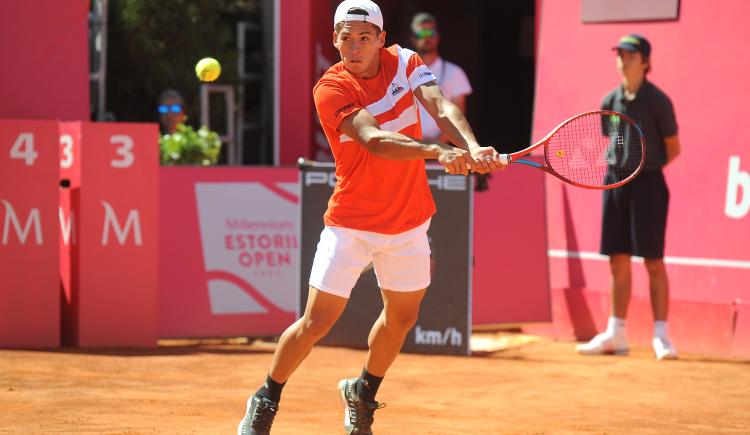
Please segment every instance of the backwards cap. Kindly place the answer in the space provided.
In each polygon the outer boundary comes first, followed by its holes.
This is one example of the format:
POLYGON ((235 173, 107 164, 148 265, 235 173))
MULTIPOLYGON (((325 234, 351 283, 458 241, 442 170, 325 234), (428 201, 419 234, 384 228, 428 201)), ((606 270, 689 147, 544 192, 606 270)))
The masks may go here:
POLYGON ((346 21, 360 21, 372 23, 382 31, 383 29, 383 18, 381 10, 377 4, 370 0, 344 0, 337 8, 334 17, 334 28, 338 23, 346 21))

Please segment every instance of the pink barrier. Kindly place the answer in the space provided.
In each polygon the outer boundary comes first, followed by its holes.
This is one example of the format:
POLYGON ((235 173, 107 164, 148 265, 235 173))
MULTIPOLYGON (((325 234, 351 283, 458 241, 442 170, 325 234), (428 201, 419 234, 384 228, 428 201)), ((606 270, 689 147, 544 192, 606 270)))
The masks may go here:
POLYGON ((61 264, 64 285, 70 280, 64 306, 63 327, 67 344, 88 347, 132 346, 139 347, 155 346, 158 336, 157 323, 158 175, 158 132, 156 124, 79 123, 61 125, 62 162, 66 161, 65 146, 72 146, 72 160, 64 175, 71 175, 71 211, 67 214, 62 233, 63 241, 67 238, 71 247, 70 279, 66 275, 65 263, 61 264))
POLYGON ((3 181, 0 185, 0 347, 59 347, 60 335, 59 307, 60 303, 59 277, 57 272, 58 256, 57 242, 58 164, 58 146, 57 123, 49 121, 0 120, 0 171, 3 181))
POLYGON ((74 197, 77 201, 80 187, 80 144, 81 122, 64 122, 59 124, 60 162, 60 175, 61 185, 59 199, 59 258, 60 282, 62 293, 61 318, 63 326, 61 340, 63 345, 71 345, 76 343, 78 326, 78 315, 77 300, 73 296, 73 266, 72 259, 77 253, 78 245, 77 222, 79 218, 78 205, 74 203, 74 197))
MULTIPOLYGON (((298 172, 296 168, 205 168, 161 167, 160 258, 160 292, 159 329, 161 337, 201 337, 278 334, 295 319, 297 289, 299 284, 298 255, 298 172), (266 247, 259 243, 265 236, 266 247)), ((475 194, 473 321, 474 325, 547 321, 550 315, 543 204, 543 173, 527 168, 515 168, 492 176, 489 190, 475 194)))

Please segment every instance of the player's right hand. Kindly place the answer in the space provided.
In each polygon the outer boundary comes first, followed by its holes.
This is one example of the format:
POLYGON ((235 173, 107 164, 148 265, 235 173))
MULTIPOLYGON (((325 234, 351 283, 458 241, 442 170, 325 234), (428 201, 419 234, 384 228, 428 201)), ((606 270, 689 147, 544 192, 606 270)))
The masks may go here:
POLYGON ((497 169, 503 171, 507 168, 507 164, 504 164, 500 158, 500 154, 492 147, 480 147, 472 150, 472 156, 479 166, 474 167, 474 171, 482 174, 490 172, 497 169))
POLYGON ((438 157, 438 161, 445 166, 446 171, 450 174, 457 174, 468 175, 472 168, 476 167, 477 165, 470 153, 468 151, 458 148, 450 146, 441 149, 440 155, 438 157))

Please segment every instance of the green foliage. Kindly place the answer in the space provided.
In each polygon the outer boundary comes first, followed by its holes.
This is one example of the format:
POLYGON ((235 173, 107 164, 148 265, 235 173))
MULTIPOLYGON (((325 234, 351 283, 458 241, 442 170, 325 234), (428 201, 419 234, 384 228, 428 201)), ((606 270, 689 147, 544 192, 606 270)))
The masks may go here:
POLYGON ((195 63, 203 57, 214 57, 221 62, 223 70, 218 83, 235 84, 237 75, 236 22, 256 18, 260 13, 260 0, 110 0, 109 5, 107 102, 108 110, 112 111, 118 121, 159 122, 156 110, 159 96, 165 89, 175 89, 184 97, 186 115, 192 120, 197 120, 199 112, 199 82, 195 75, 195 63))
POLYGON ((217 163, 221 147, 221 142, 217 133, 211 131, 203 125, 197 132, 191 127, 183 124, 179 124, 174 134, 165 134, 160 137, 161 163, 164 165, 176 165, 180 164, 191 165, 201 165, 206 166, 215 164, 217 163))

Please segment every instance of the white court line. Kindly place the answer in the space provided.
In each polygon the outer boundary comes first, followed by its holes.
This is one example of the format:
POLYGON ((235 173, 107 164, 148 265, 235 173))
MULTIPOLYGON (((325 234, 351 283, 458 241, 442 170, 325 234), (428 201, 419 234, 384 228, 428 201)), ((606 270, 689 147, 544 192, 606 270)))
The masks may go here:
MULTIPOLYGON (((750 269, 750 261, 720 259, 681 257, 664 256, 664 260, 666 264, 694 266, 721 267, 741 269, 750 269)), ((548 249, 548 256, 552 258, 578 258, 588 260, 607 261, 609 257, 595 252, 570 251, 555 249, 548 249)), ((642 257, 634 257, 633 260, 637 262, 643 262, 642 257)))

